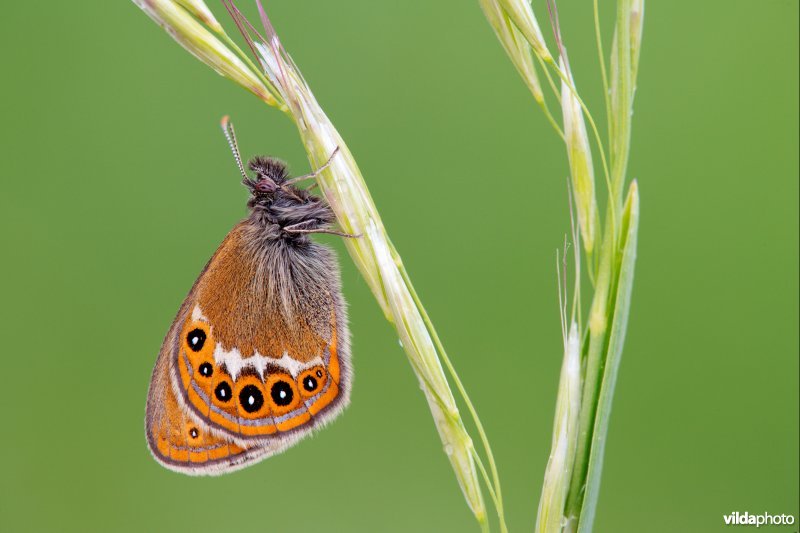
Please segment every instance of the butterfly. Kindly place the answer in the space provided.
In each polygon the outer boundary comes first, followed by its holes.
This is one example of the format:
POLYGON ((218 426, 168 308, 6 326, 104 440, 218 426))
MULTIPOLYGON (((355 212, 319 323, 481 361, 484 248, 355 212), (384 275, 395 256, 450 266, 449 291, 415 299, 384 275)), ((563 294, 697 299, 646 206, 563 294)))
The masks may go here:
POLYGON ((347 317, 336 257, 330 249, 309 239, 312 233, 330 233, 347 237, 358 237, 333 230, 334 213, 322 199, 295 185, 300 181, 316 177, 334 158, 338 149, 315 173, 291 179, 283 162, 269 157, 254 157, 247 166, 257 176, 252 180, 244 170, 232 124, 225 117, 221 123, 250 196, 248 203, 249 215, 230 231, 202 271, 179 310, 165 338, 152 374, 146 405, 146 438, 151 453, 162 466, 190 475, 216 475, 236 470, 283 451, 337 416, 349 402, 352 378, 347 317))

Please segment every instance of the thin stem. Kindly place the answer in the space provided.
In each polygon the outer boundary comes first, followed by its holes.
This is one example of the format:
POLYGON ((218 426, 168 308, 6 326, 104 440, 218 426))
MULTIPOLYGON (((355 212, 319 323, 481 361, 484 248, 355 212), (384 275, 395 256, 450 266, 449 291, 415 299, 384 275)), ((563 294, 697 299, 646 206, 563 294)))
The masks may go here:
POLYGON ((501 533, 507 533, 507 527, 505 521, 500 481, 498 472, 489 441, 479 417, 452 363, 447 355, 442 343, 404 267, 398 265, 402 276, 408 287, 413 299, 419 310, 444 363, 468 409, 478 432, 488 460, 496 493, 496 508, 500 525, 501 533))
POLYGON ((604 98, 606 109, 608 136, 610 140, 611 137, 611 103, 607 72, 601 33, 599 14, 598 0, 593 0, 594 21, 596 42, 602 79, 604 98))
POLYGON ((478 466, 478 468, 485 483, 490 496, 497 507, 498 501, 497 496, 492 485, 492 482, 487 472, 484 464, 481 457, 473 447, 470 452, 470 456, 471 455, 478 466))
POLYGON ((547 64, 543 58, 536 54, 537 60, 538 60, 548 82, 555 96, 555 98, 560 100, 561 95, 559 90, 558 90, 550 73, 547 64))
POLYGON ((551 113, 547 104, 543 98, 539 104, 543 111, 548 121, 552 126, 561 139, 566 142, 565 135, 559 124, 551 113))

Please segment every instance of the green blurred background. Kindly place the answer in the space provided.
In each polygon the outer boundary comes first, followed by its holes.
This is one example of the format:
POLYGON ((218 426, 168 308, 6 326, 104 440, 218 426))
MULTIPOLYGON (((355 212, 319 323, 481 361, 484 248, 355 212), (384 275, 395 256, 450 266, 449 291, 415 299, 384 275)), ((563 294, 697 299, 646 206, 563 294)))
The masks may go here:
MULTIPOLYGON (((233 116, 245 156, 266 152, 286 159, 298 175, 309 167, 291 122, 190 57, 130 2, 6 2, 4 6, 0 208, 3 358, 0 531, 477 531, 446 460, 422 395, 392 330, 337 239, 322 239, 339 249, 352 325, 356 377, 352 405, 334 425, 278 457, 222 478, 190 478, 167 471, 153 462, 144 444, 143 415, 148 379, 164 333, 198 272, 232 225, 245 214, 245 194, 217 123, 224 113, 233 116)), ((608 442, 596 527, 599 532, 723 531, 722 516, 733 511, 798 515, 798 2, 791 0, 682 2, 648 3, 629 173, 640 180, 642 219, 633 305, 608 442)), ((266 5, 283 40, 356 157, 387 226, 486 426, 498 460, 511 532, 532 530, 549 444, 561 353, 554 257, 568 227, 565 152, 508 61, 474 1, 341 2, 272 0, 266 5)), ((561 3, 560 16, 578 85, 599 118, 603 115, 590 3, 561 3)), ((602 6, 604 23, 612 23, 613 4, 602 6)), ((544 2, 535 2, 545 28, 544 2)))

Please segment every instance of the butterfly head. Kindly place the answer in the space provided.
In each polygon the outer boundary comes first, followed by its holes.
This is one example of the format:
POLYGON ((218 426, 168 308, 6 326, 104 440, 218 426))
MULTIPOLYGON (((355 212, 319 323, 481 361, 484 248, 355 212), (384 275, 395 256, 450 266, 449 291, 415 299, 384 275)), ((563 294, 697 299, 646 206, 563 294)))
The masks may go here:
POLYGON ((309 228, 323 226, 330 223, 334 217, 328 206, 318 197, 303 189, 296 187, 290 178, 286 166, 282 161, 273 158, 257 156, 249 162, 248 168, 257 175, 253 178, 245 177, 243 183, 250 191, 251 197, 247 205, 253 212, 254 217, 263 223, 274 224, 283 227, 305 222, 309 224, 309 228))
POLYGON ((247 206, 253 209, 259 208, 266 209, 274 205, 282 205, 286 207, 305 204, 313 197, 305 191, 294 186, 289 180, 289 175, 286 165, 280 160, 268 157, 257 156, 249 162, 248 168, 256 174, 256 178, 245 177, 242 182, 252 194, 247 206))
POLYGON ((250 170, 256 173, 256 179, 245 178, 244 183, 246 187, 250 190, 254 198, 274 197, 278 190, 282 188, 288 177, 288 173, 286 165, 280 160, 268 157, 257 156, 250 161, 248 166, 250 170))

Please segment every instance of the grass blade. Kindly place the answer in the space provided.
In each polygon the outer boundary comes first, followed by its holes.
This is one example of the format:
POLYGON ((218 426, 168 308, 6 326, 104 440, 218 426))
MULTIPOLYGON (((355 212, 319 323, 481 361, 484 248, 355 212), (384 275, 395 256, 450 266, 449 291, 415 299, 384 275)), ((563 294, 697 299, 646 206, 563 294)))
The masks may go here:
POLYGON ((617 288, 613 306, 613 321, 611 325, 603 375, 598 396, 596 416, 592 437, 584 494, 578 529, 579 533, 591 533, 597 504, 604 451, 607 435, 614 391, 628 322, 637 246, 639 215, 639 205, 638 184, 634 181, 630 186, 622 217, 622 239, 620 243, 621 257, 619 257, 617 288))

